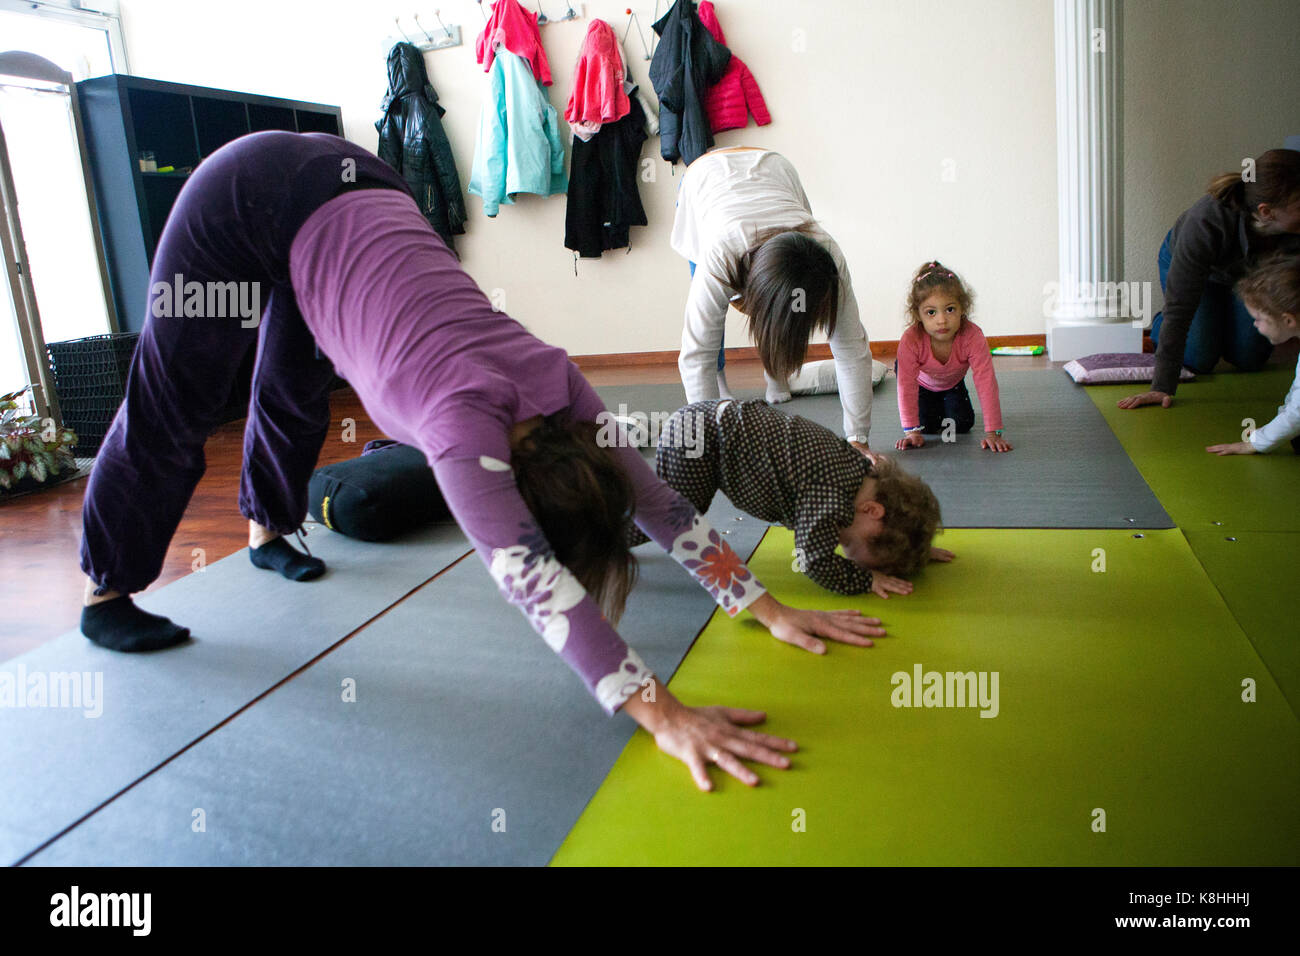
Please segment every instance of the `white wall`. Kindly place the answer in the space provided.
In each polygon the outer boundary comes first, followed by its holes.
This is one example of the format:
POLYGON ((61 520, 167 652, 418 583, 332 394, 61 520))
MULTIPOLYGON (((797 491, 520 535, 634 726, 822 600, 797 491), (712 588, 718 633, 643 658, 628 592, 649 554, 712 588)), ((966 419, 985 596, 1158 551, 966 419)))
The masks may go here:
MULTIPOLYGON (((874 339, 898 339, 909 275, 924 260, 937 257, 968 277, 977 292, 976 318, 989 334, 1042 333, 1043 285, 1056 278, 1055 117, 1051 2, 1041 0, 716 0, 729 47, 750 66, 774 115, 772 126, 722 133, 719 143, 767 146, 785 153, 799 170, 815 211, 847 255, 868 333, 874 339), (942 178, 947 159, 956 181, 942 178)), ((484 76, 472 52, 483 17, 471 0, 442 0, 438 3, 242 0, 211 4, 180 0, 120 0, 132 70, 143 76, 340 105, 349 138, 375 149, 374 121, 386 86, 383 43, 398 13, 409 31, 413 12, 431 27, 433 7, 466 30, 465 46, 425 56, 430 78, 448 112, 445 121, 463 182, 468 185, 484 76)), ((633 249, 579 262, 577 279, 571 253, 563 247, 565 198, 524 197, 489 221, 473 196, 468 235, 457 240, 467 268, 485 289, 504 289, 507 310, 541 337, 577 354, 677 349, 688 280, 687 266, 667 245, 677 180, 658 156, 657 136, 645 145, 657 178, 641 188, 651 226, 633 230, 633 249)), ((601 16, 623 34, 627 1, 588 0, 583 20, 544 27, 541 34, 555 77, 551 102, 563 113, 576 54, 590 19, 601 16)), ((625 46, 635 78, 648 80, 640 45, 632 35, 625 46)), ((632 5, 648 32, 654 4, 637 0, 632 5)), ((733 313, 727 343, 743 345, 741 318, 733 313)), ((542 0, 547 14, 560 15, 566 0, 542 0)))
POLYGON ((1291 0, 1142 0, 1127 3, 1124 10, 1124 281, 1151 281, 1158 309, 1161 300, 1156 261, 1159 245, 1178 216, 1204 193, 1208 181, 1219 173, 1240 170, 1242 159, 1282 145, 1286 136, 1300 133, 1300 5, 1291 0))

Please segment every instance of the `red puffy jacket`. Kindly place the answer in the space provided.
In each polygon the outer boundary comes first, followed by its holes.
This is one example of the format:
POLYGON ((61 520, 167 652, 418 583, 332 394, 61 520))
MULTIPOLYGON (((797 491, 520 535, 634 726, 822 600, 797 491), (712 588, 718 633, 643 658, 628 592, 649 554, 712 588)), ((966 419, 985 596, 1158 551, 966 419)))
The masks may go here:
MULTIPOLYGON (((758 126, 771 124, 771 118, 756 81, 747 66, 733 52, 729 67, 717 84, 708 88, 702 99, 712 132, 745 127, 752 111, 758 126)), ((725 39, 710 0, 703 0, 698 9, 700 19, 718 43, 725 46, 725 39)))

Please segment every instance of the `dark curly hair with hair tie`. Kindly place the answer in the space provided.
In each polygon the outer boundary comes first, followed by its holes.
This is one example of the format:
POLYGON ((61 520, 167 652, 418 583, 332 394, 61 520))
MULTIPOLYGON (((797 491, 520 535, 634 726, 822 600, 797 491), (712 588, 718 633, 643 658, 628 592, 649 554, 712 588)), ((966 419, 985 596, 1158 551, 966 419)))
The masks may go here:
POLYGON ((948 294, 957 302, 962 314, 963 320, 968 319, 973 310, 974 294, 954 272, 935 259, 918 268, 912 280, 906 304, 906 313, 908 320, 908 326, 921 324, 920 313, 920 305, 935 292, 948 294))

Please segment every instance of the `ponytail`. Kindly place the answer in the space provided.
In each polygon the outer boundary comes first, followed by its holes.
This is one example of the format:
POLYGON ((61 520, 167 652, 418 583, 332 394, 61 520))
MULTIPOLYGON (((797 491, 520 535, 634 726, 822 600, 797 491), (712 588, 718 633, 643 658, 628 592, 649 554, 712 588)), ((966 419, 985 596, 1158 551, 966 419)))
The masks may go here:
POLYGON ((1213 178, 1206 189, 1209 194, 1233 210, 1253 215, 1261 203, 1276 207, 1285 207, 1300 196, 1300 151, 1288 149, 1271 149, 1256 157, 1253 180, 1246 181, 1244 171, 1224 173, 1213 178))

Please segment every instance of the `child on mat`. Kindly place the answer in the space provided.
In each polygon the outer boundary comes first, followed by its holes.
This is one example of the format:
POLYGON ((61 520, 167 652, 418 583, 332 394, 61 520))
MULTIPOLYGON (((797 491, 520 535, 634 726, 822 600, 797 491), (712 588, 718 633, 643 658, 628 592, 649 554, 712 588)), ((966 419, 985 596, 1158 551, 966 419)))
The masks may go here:
POLYGON ((964 381, 966 371, 972 370, 981 402, 985 431, 980 447, 1000 453, 1013 449, 1003 436, 998 387, 988 343, 980 328, 969 319, 974 295, 951 270, 934 260, 919 268, 911 284, 906 308, 910 323, 900 339, 896 366, 900 417, 904 435, 895 445, 900 450, 925 445, 922 433, 941 434, 946 420, 952 420, 957 434, 967 434, 973 427, 975 415, 964 381))
MULTIPOLYGON (((882 597, 911 593, 912 585, 901 578, 919 571, 929 560, 950 561, 953 553, 930 546, 941 522, 938 501, 925 483, 900 469, 891 458, 858 452, 850 443, 819 424, 777 411, 761 400, 740 401, 725 399, 700 401, 679 409, 662 428, 656 454, 656 474, 702 513, 706 511, 720 489, 735 506, 761 520, 789 527, 795 532, 794 566, 824 588, 843 594, 873 592, 882 597), (847 557, 835 553, 839 545, 847 557)), ((634 532, 633 544, 649 540, 634 532)))
MULTIPOLYGON (((1254 328, 1274 346, 1300 336, 1300 256, 1280 254, 1269 258, 1237 283, 1235 291, 1254 321, 1254 328)), ((1209 446, 1206 451, 1220 455, 1268 453, 1288 441, 1296 452, 1300 454, 1300 362, 1296 377, 1276 417, 1266 425, 1253 431, 1247 441, 1209 446)))

